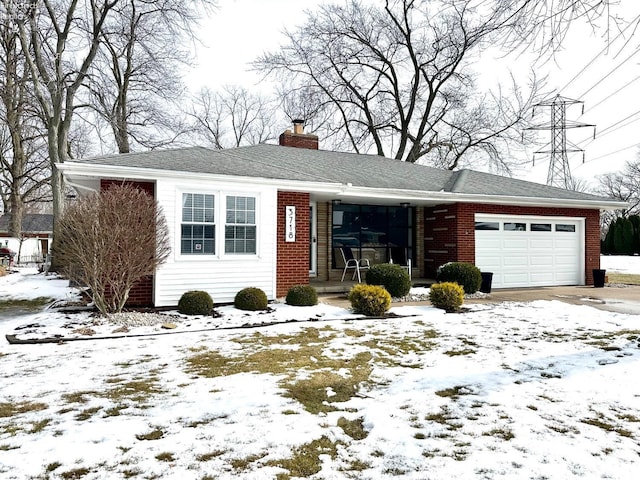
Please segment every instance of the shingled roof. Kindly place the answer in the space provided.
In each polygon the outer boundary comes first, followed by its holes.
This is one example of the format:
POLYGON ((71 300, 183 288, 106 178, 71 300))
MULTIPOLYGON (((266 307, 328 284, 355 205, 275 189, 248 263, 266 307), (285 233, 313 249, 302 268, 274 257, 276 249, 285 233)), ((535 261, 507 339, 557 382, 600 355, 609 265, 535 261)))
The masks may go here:
POLYGON ((449 192, 464 195, 481 195, 593 201, 612 200, 588 194, 497 175, 470 170, 451 171, 387 158, 375 155, 349 153, 261 144, 224 150, 215 150, 199 147, 106 156, 74 161, 83 164, 144 168, 182 172, 249 177, 293 181, 345 184, 364 188, 426 192, 449 192))
MULTIPOLYGON (((24 214, 22 224, 23 232, 28 233, 51 233, 53 230, 53 215, 49 214, 24 214)), ((5 214, 0 217, 0 233, 7 233, 11 217, 11 214, 5 214)))

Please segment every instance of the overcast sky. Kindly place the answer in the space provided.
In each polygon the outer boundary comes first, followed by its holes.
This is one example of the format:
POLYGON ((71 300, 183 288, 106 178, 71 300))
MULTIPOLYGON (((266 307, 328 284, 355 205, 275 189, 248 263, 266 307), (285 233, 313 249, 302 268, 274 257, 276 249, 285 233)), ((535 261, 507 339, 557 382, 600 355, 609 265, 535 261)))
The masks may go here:
MULTIPOLYGON (((585 164, 581 154, 570 155, 570 167, 574 176, 589 180, 595 175, 620 169, 626 160, 635 159, 638 149, 638 121, 640 117, 640 34, 636 34, 620 53, 625 41, 622 37, 616 39, 616 31, 611 32, 611 48, 603 53, 604 41, 587 27, 575 28, 565 45, 565 50, 557 55, 555 61, 538 68, 539 75, 549 75, 549 90, 584 102, 584 116, 580 104, 567 109, 567 119, 596 125, 596 141, 590 141, 594 129, 586 128, 567 130, 567 139, 586 150, 585 164), (629 82, 628 86, 617 92, 629 82)), ((265 89, 258 76, 248 71, 248 64, 264 51, 276 49, 284 40, 282 33, 285 27, 291 29, 305 21, 304 9, 312 10, 325 1, 319 0, 220 0, 220 7, 207 19, 203 20, 201 38, 206 45, 198 49, 198 65, 187 77, 188 86, 195 91, 204 85, 215 90, 226 84, 238 84, 250 89, 265 89)), ((496 71, 505 72, 508 67, 518 73, 529 70, 529 62, 483 58, 478 67, 486 73, 489 81, 496 71)), ((549 163, 545 155, 538 155, 530 170, 522 172, 522 176, 545 183, 549 163)), ((626 16, 633 19, 640 11, 640 1, 622 0, 626 16)), ((540 123, 550 120, 549 108, 538 110, 540 123)), ((539 132, 541 142, 550 139, 549 131, 539 132)), ((630 28, 624 35, 632 34, 630 28)))

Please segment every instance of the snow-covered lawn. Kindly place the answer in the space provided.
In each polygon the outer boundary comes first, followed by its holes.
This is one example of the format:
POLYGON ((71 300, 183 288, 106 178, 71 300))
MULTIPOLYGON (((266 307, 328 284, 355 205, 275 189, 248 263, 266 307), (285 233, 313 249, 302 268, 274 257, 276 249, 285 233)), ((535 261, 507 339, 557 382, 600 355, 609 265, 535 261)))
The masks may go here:
MULTIPOLYGON (((30 336, 72 331, 92 320, 85 314, 65 314, 48 311, 0 321, 0 478, 169 479, 283 479, 299 477, 322 479, 477 479, 559 479, 579 478, 635 479, 640 468, 640 315, 619 314, 555 301, 538 301, 525 304, 474 305, 468 313, 448 314, 428 306, 394 307, 397 317, 383 320, 356 318, 349 311, 327 305, 299 308, 276 304, 270 314, 250 314, 223 306, 220 318, 176 320, 178 333, 40 345, 10 345, 3 339, 6 333, 30 336), (297 320, 266 326, 222 330, 215 327, 297 320)), ((0 298, 75 298, 65 282, 25 272, 0 278, 0 298)), ((627 273, 640 273, 640 261, 628 258, 620 263, 627 273)), ((167 332, 158 326, 132 327, 127 334, 167 332)), ((116 326, 91 324, 97 334, 112 333, 116 326)), ((603 257, 602 268, 614 271, 607 258, 603 257)))

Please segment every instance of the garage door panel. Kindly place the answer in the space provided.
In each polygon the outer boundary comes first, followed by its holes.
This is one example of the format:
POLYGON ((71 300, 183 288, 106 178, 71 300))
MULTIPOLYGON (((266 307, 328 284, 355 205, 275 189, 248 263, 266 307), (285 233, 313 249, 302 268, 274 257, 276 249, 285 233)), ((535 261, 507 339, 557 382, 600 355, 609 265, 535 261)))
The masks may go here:
POLYGON ((503 258, 502 263, 503 267, 508 267, 527 266, 528 264, 528 259, 524 256, 518 256, 514 257, 507 257, 503 258))
POLYGON ((500 219, 495 216, 487 217, 476 215, 476 221, 505 222, 527 223, 527 231, 476 231, 476 265, 483 271, 493 271, 493 287, 495 288, 584 284, 583 234, 583 221, 541 217, 523 217, 511 216, 500 219), (552 231, 530 231, 531 223, 552 224, 552 231), (555 232, 556 223, 575 225, 575 232, 555 232))
POLYGON ((529 244, 529 249, 551 249, 555 246, 552 238, 531 238, 529 244))
POLYGON ((530 259, 530 265, 534 267, 545 266, 553 266, 554 264, 554 258, 551 256, 545 256, 547 257, 539 256, 531 256, 530 259))

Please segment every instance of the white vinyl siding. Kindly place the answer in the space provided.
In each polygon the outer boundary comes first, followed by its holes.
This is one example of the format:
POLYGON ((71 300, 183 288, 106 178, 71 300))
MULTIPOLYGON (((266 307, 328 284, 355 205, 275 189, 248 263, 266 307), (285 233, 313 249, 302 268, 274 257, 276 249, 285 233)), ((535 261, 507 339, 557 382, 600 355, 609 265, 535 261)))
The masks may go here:
POLYGON ((159 268, 155 277, 154 300, 156 306, 175 306, 183 293, 189 290, 203 290, 208 292, 217 304, 233 302, 236 293, 243 288, 251 286, 261 288, 269 299, 275 299, 277 198, 276 188, 267 186, 240 185, 236 182, 221 182, 191 181, 187 184, 166 180, 158 180, 156 195, 165 215, 170 231, 173 251, 168 261, 159 268), (215 255, 182 255, 181 250, 182 200, 184 193, 195 193, 215 196, 215 212, 214 217, 216 229, 215 255), (225 254, 224 249, 224 228, 226 220, 226 206, 227 196, 240 196, 255 198, 255 224, 257 236, 254 254, 225 254))
POLYGON ((485 272, 493 272, 492 288, 524 287, 584 284, 584 219, 555 217, 504 216, 476 214, 475 247, 476 266, 485 272), (499 224, 499 230, 485 228, 489 222, 492 226, 499 224))

